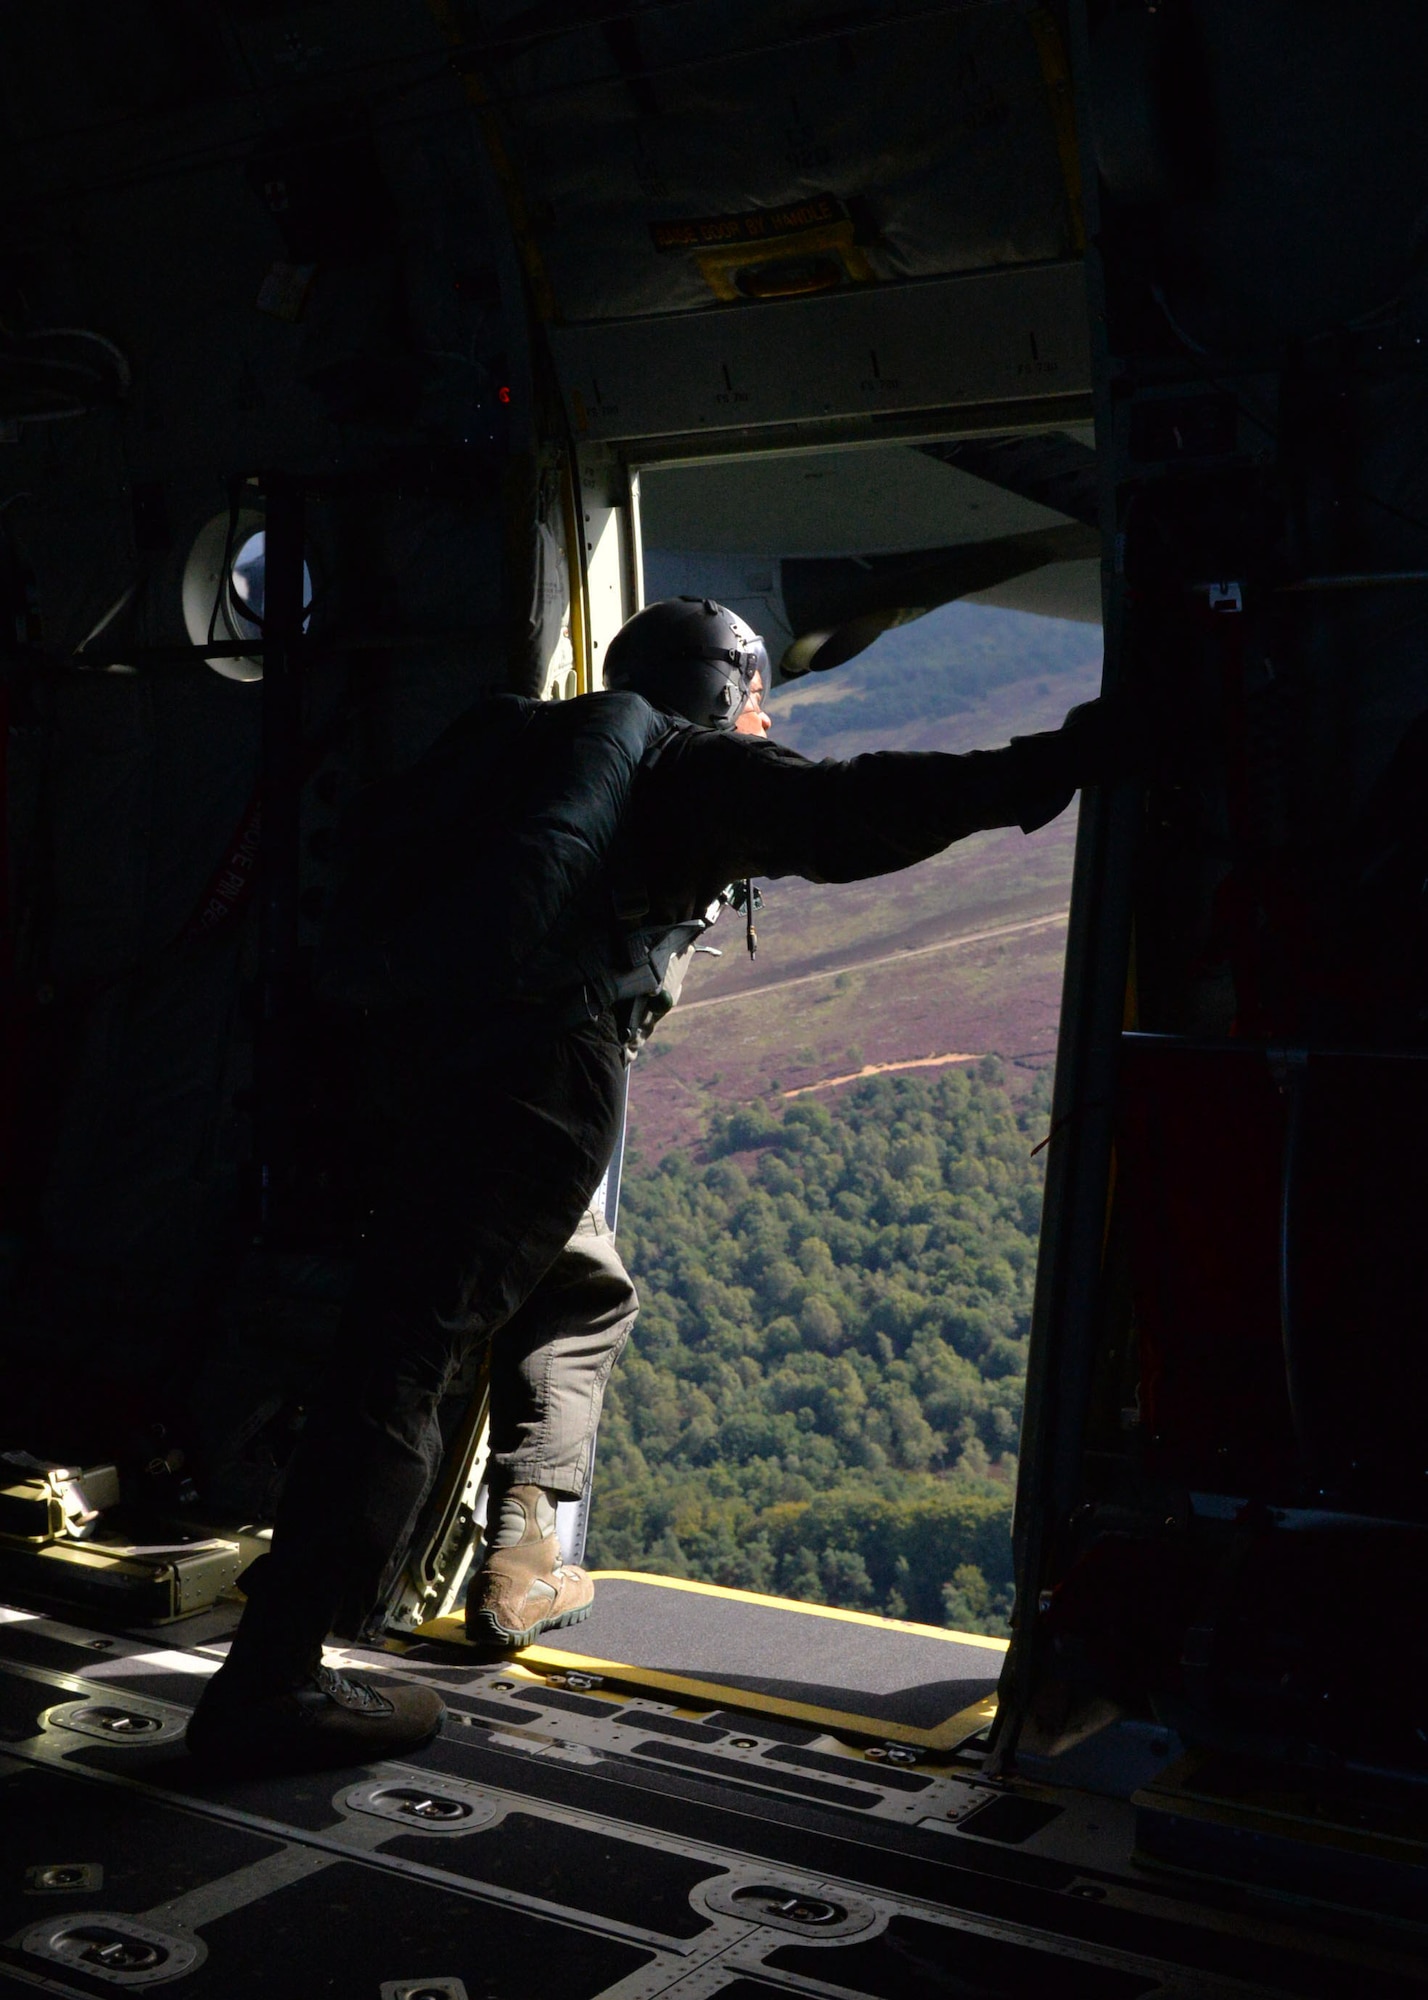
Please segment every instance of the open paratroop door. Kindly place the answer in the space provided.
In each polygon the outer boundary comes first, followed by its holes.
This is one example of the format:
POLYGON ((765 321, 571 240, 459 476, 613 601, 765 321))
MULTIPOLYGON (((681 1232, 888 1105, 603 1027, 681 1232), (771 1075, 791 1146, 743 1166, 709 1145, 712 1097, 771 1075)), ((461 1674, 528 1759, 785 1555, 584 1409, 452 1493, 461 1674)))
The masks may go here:
MULTIPOLYGON (((1064 429, 1089 413, 1089 353, 1081 259, 1082 225, 1064 29, 1053 9, 842 10, 681 5, 591 21, 576 11, 439 10, 487 152, 492 198, 506 219, 505 280, 528 314, 527 450, 539 504, 531 563, 569 642, 543 671, 546 692, 600 685, 603 648, 644 595, 641 470, 669 519, 671 464, 725 460, 739 545, 771 569, 767 593, 720 568, 710 486, 696 479, 684 561, 661 550, 658 590, 717 591, 768 634, 780 676, 832 667, 910 611, 1040 575, 1072 574, 1082 597, 1097 595, 1098 549, 1085 439, 1064 429), (865 488, 875 458, 895 484, 897 504, 872 503, 805 544, 819 554, 801 564, 777 476, 790 449, 846 462, 849 489, 865 488), (863 556, 878 511, 899 554, 863 556), (752 519, 751 488, 779 527, 752 519)), ((446 1609, 464 1577, 481 1494, 478 1426, 402 1589, 401 1622, 446 1609)), ((562 1512, 567 1553, 582 1551, 590 1495, 562 1512)))

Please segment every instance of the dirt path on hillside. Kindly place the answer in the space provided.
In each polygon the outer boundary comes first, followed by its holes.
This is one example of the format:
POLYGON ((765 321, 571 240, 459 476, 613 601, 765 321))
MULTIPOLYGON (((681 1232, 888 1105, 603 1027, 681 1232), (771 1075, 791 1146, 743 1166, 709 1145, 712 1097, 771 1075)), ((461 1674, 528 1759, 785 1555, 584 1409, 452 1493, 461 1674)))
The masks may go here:
POLYGON ((887 1074, 960 1065, 981 1060, 977 1053, 950 1053, 888 1062, 864 1064, 859 1070, 843 1075, 830 1077, 780 1092, 785 1099, 794 1099, 813 1093, 861 1081, 866 1078, 887 1074))

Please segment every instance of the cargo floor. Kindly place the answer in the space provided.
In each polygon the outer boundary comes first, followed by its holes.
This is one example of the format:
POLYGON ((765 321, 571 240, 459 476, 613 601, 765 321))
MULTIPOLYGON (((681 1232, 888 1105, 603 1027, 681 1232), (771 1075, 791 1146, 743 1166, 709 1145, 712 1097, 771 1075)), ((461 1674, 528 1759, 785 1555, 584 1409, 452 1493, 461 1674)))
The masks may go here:
MULTIPOLYGON (((626 1572, 596 1572, 596 1600, 588 1621, 547 1636, 520 1656, 525 1665, 596 1673, 702 1703, 747 1708, 828 1729, 867 1734, 923 1750, 949 1750, 978 1733, 990 1721, 1007 1642, 691 1582, 626 1572)), ((421 1628, 426 1639, 461 1640, 462 1620, 449 1617, 421 1628)))
MULTIPOLYGON (((1178 1994, 1406 1995, 1426 1990, 1413 1927, 1307 1917, 1290 1905, 1158 1881, 1133 1864, 1134 1810, 1124 1801, 994 1782, 973 1743, 928 1751, 788 1712, 799 1704, 745 1684, 722 1704, 594 1666, 598 1653, 553 1647, 516 1663, 483 1663, 460 1648, 427 1639, 404 1654, 351 1655, 366 1667, 439 1686, 450 1708, 441 1736, 411 1762, 316 1776, 220 1782, 202 1777, 183 1751, 183 1723, 223 1648, 183 1634, 117 1634, 15 1608, 0 1615, 0 1994, 95 1995, 168 1983, 197 2000, 269 1991, 376 2000, 746 2000, 776 1994, 1071 2000, 1178 1994)), ((771 1624, 738 1633, 739 1603, 725 1603, 722 1672, 757 1661, 771 1624)), ((672 1658, 668 1631, 658 1675, 704 1682, 709 1657, 672 1658)), ((861 1636, 845 1652, 841 1687, 857 1686, 861 1636)))

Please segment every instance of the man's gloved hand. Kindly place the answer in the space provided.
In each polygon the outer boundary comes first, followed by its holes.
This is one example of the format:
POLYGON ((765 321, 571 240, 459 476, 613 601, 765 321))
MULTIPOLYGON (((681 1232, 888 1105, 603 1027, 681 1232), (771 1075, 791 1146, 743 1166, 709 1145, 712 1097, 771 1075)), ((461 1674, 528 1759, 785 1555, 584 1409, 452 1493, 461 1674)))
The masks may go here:
POLYGON ((1076 788, 1105 784, 1132 775, 1144 765, 1148 751, 1148 729, 1142 705, 1124 691, 1116 691, 1074 706, 1068 713, 1060 731, 1068 761, 1068 771, 1074 771, 1076 788))
POLYGON ((1016 813, 1023 832, 1033 832, 1061 814, 1077 790, 1114 781, 1135 773, 1147 756, 1149 732, 1141 705, 1119 690, 1073 707, 1059 730, 1012 740, 1011 749, 1019 755, 1025 808, 1016 813))

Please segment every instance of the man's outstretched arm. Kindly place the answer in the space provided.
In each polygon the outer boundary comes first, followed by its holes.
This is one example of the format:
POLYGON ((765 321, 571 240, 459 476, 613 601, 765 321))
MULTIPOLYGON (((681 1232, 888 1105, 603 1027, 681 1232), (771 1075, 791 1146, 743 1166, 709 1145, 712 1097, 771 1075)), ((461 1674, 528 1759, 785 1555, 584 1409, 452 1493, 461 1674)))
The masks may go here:
POLYGON ((823 882, 850 881, 902 869, 977 831, 1016 824, 1030 832, 1060 814, 1079 787, 1103 781, 1125 762, 1119 739, 1124 733, 1104 702, 1075 709, 1061 729, 1015 740, 1004 749, 963 754, 877 751, 842 762, 812 762, 779 745, 734 735, 680 727, 662 745, 647 775, 646 808, 653 807, 673 847, 686 849, 720 879, 797 874, 823 882))

